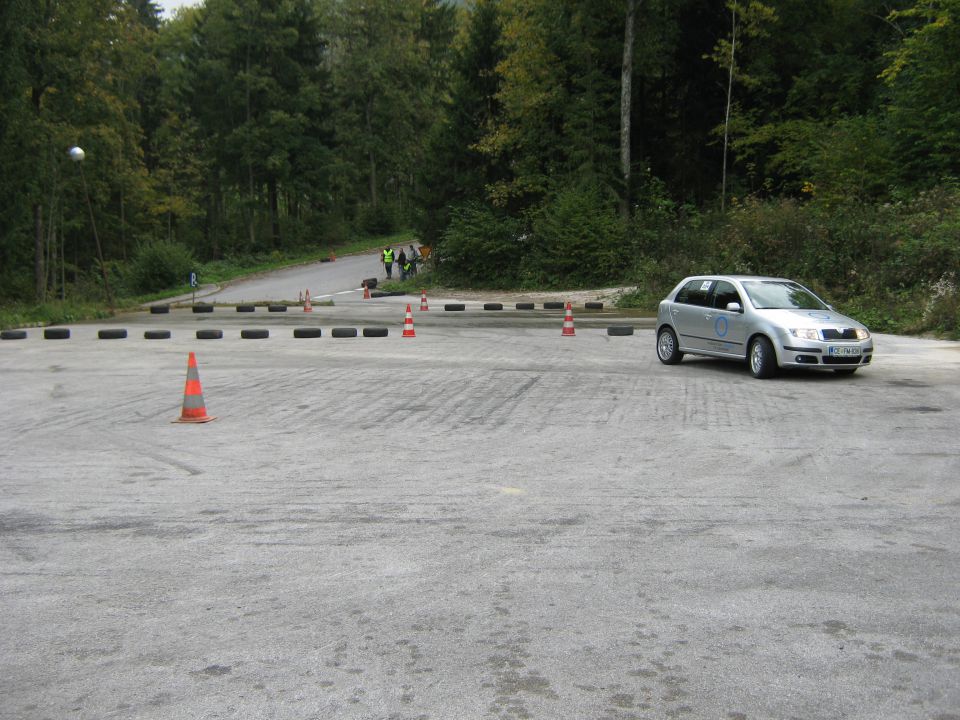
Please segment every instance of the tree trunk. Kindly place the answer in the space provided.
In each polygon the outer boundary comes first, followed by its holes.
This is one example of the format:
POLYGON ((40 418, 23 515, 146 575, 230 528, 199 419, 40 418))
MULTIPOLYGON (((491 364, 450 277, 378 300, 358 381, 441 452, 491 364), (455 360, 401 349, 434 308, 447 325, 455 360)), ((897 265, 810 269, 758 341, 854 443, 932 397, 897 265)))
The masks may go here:
POLYGON ((631 122, 632 100, 633 52, 635 39, 635 19, 637 7, 643 0, 627 0, 621 80, 621 100, 620 111, 621 115, 620 136, 620 160, 623 185, 620 206, 621 217, 626 221, 630 216, 631 184, 631 122))
POLYGON ((44 269, 44 245, 43 230, 42 207, 40 203, 35 203, 33 207, 34 223, 34 249, 35 257, 34 261, 35 287, 36 299, 38 303, 42 303, 45 298, 46 281, 44 269))
POLYGON ((732 17, 732 28, 726 106, 724 128, 722 167, 721 206, 721 212, 725 210, 729 131, 732 100, 732 91, 735 67, 736 31, 737 27, 736 4, 731 7, 732 17))
POLYGON ((369 145, 368 155, 370 168, 369 173, 369 181, 371 204, 373 208, 378 208, 377 175, 377 168, 376 159, 373 146, 374 144, 372 115, 373 113, 373 98, 371 94, 367 101, 365 111, 365 115, 367 134, 369 145))
POLYGON ((272 177, 268 181, 268 198, 270 209, 272 233, 272 239, 274 247, 281 247, 281 233, 279 219, 279 202, 277 184, 276 179, 272 177))

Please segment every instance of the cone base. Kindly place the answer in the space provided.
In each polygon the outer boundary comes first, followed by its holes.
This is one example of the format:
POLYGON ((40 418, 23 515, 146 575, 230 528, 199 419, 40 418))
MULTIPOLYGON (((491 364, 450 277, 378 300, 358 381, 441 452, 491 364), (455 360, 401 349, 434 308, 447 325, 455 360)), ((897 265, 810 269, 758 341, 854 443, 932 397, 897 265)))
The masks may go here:
POLYGON ((190 424, 196 424, 209 422, 217 419, 217 416, 204 416, 199 418, 187 418, 181 417, 170 422, 173 424, 179 423, 190 424))

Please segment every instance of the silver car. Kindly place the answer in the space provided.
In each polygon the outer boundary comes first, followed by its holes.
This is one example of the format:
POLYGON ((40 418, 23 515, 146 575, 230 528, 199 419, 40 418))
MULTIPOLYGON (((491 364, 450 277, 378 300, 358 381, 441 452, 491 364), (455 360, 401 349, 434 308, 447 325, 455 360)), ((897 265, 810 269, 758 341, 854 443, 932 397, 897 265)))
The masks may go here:
POLYGON ((757 378, 769 378, 776 374, 778 367, 795 367, 831 370, 840 374, 851 374, 871 361, 873 350, 871 335, 865 326, 835 311, 807 288, 789 279, 751 276, 717 275, 689 277, 680 282, 658 306, 656 353, 663 364, 678 364, 685 353, 724 358, 747 360, 752 375, 757 378))

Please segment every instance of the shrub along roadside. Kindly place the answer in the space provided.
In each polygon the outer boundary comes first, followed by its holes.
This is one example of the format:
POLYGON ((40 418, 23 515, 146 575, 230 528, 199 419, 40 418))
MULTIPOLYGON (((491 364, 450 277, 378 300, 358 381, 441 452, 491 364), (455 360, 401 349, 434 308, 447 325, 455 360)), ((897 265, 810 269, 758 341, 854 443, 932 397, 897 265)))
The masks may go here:
MULTIPOLYGON (((632 280, 638 288, 621 299, 620 306, 652 310, 683 276, 700 273, 727 273, 787 276, 808 285, 840 310, 857 318, 876 331, 913 334, 930 333, 960 339, 958 320, 960 269, 960 189, 938 188, 905 202, 875 206, 858 204, 836 207, 787 200, 765 201, 752 200, 735 207, 725 216, 712 215, 654 220, 659 230, 655 243, 636 241, 640 249, 632 280), (689 251, 688 237, 693 226, 699 228, 695 254, 689 251)), ((650 223, 640 214, 630 230, 634 236, 649 230, 650 223)))
MULTIPOLYGON (((320 249, 306 249, 291 253, 273 252, 261 255, 250 255, 206 263, 195 263, 187 267, 181 261, 186 249, 159 242, 142 256, 138 254, 130 264, 111 264, 110 283, 115 295, 115 310, 136 310, 144 303, 190 292, 189 272, 197 272, 200 282, 220 283, 248 275, 326 259, 331 251, 329 246, 320 249), (183 283, 146 290, 150 286, 179 281, 183 283)), ((76 322, 110 317, 109 311, 98 276, 77 273, 77 281, 70 285, 66 298, 33 305, 14 303, 0 305, 0 328, 4 329, 76 322)), ((388 244, 399 245, 416 242, 412 232, 406 231, 387 236, 356 238, 333 248, 339 256, 376 249, 388 244)))

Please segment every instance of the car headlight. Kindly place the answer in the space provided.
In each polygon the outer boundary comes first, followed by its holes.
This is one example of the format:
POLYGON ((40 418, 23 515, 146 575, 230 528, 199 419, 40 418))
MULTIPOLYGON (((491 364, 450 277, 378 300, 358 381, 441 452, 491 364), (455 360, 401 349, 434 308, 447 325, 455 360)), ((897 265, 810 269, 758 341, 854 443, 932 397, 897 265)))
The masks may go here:
POLYGON ((794 328, 790 329, 790 333, 797 338, 808 340, 820 340, 820 334, 818 330, 814 328, 794 328))
POLYGON ((856 338, 859 340, 865 340, 870 338, 870 334, 868 330, 859 328, 855 330, 856 334, 856 338))

